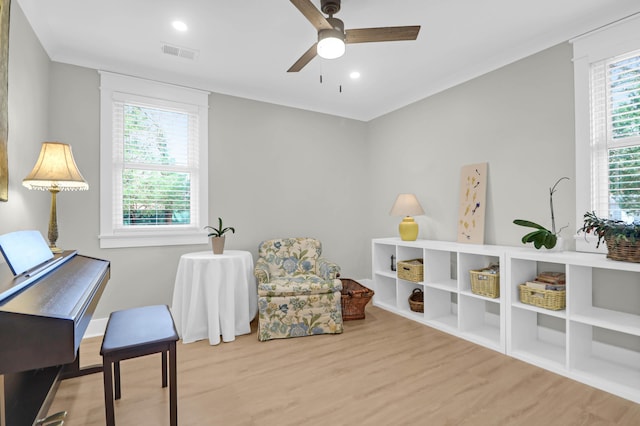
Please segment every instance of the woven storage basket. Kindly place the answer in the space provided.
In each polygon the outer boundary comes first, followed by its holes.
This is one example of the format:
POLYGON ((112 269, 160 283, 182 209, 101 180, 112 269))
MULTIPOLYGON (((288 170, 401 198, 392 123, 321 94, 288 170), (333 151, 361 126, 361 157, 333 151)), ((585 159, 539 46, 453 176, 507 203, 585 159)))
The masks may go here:
POLYGON ((365 306, 371 299, 375 291, 363 286, 355 280, 339 278, 342 282, 341 298, 342 316, 344 321, 350 320, 365 319, 365 306))
POLYGON ((529 287, 524 284, 519 284, 520 294, 520 301, 523 303, 532 305, 551 310, 561 310, 565 309, 566 303, 566 290, 542 290, 529 287))
POLYGON ((409 301, 410 309, 415 312, 424 313, 424 294, 422 290, 418 288, 415 288, 410 296, 408 300, 409 301))
POLYGON ((499 274, 492 274, 485 272, 482 270, 470 270, 471 291, 475 294, 491 298, 498 298, 500 294, 499 274))
POLYGON ((608 251, 607 257, 613 260, 640 263, 640 243, 636 242, 631 242, 623 240, 615 241, 615 237, 609 237, 605 239, 608 251))
POLYGON ((412 260, 399 261, 397 264, 397 275, 399 279, 415 282, 422 282, 424 278, 424 270, 423 259, 410 259, 412 260))

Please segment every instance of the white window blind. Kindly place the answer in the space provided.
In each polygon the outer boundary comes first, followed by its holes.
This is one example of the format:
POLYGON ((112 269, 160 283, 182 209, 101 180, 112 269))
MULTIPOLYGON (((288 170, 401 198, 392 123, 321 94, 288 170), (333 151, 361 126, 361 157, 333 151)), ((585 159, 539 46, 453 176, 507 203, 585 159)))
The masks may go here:
POLYGON ((206 234, 203 230, 208 205, 207 196, 207 109, 208 93, 136 78, 101 72, 101 247, 106 248, 157 245, 206 243, 206 234))
POLYGON ((156 107, 136 102, 115 101, 113 105, 114 145, 114 177, 117 181, 115 188, 119 191, 114 198, 113 220, 115 228, 134 227, 167 226, 183 227, 198 223, 198 210, 192 208, 191 186, 197 186, 197 172, 199 164, 198 147, 198 117, 197 112, 156 107))
POLYGON ((598 215, 626 221, 640 220, 640 51, 635 51, 628 54, 593 63, 591 67, 591 103, 592 193, 593 209, 598 215))

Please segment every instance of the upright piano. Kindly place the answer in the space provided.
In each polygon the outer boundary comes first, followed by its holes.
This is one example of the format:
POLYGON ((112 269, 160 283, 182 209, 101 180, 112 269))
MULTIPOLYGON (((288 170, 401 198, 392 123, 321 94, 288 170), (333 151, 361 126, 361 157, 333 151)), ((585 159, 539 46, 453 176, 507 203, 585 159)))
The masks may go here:
POLYGON ((108 261, 81 255, 74 252, 64 252, 56 257, 49 268, 30 274, 2 277, 0 290, 15 288, 19 290, 0 301, 0 425, 15 426, 32 425, 46 414, 60 379, 83 374, 79 366, 78 351, 80 343, 94 312, 100 297, 110 277, 110 265, 108 261))

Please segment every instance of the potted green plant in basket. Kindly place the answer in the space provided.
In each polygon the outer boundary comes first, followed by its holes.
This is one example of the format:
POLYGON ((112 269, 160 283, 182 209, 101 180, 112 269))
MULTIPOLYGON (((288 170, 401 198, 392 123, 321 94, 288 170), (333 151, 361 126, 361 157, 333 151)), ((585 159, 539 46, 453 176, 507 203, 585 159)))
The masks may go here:
POLYGON ((211 239, 213 252, 215 254, 222 254, 224 250, 225 238, 224 234, 229 231, 235 233, 234 227, 223 227, 223 223, 221 217, 218 218, 219 224, 218 228, 213 227, 208 225, 203 228, 209 230, 208 235, 211 239))
MULTIPOLYGON (((536 249, 543 247, 547 249, 553 249, 556 245, 559 239, 562 241, 559 236, 561 231, 569 225, 565 226, 556 231, 555 219, 553 203, 553 195, 556 191, 556 187, 564 179, 570 179, 567 177, 562 177, 556 181, 554 185, 549 190, 549 201, 550 205, 552 230, 549 230, 541 225, 527 220, 517 219, 513 221, 514 224, 527 227, 534 228, 535 230, 523 236, 521 241, 525 244, 529 243, 533 243, 536 249)), ((562 244, 560 244, 560 248, 562 248, 562 244)))
POLYGON ((640 263, 640 222, 636 221, 631 222, 631 223, 619 220, 599 218, 594 212, 588 212, 584 214, 583 226, 578 230, 581 232, 594 234, 597 238, 596 249, 600 245, 602 241, 605 241, 608 252, 607 257, 614 260, 626 261, 640 263))

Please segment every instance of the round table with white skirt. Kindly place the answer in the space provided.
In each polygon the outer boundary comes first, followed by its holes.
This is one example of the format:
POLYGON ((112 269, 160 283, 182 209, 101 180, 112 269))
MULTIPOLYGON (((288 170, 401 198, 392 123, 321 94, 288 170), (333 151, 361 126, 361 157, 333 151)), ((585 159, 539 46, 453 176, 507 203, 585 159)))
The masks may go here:
POLYGON ((250 324, 257 312, 257 284, 253 272, 253 259, 249 251, 225 250, 223 254, 214 254, 210 251, 195 252, 182 255, 177 269, 172 305, 172 311, 177 329, 183 343, 189 343, 208 338, 211 345, 219 344, 221 340, 227 342, 235 341, 235 336, 251 333, 250 324))

